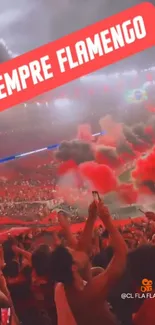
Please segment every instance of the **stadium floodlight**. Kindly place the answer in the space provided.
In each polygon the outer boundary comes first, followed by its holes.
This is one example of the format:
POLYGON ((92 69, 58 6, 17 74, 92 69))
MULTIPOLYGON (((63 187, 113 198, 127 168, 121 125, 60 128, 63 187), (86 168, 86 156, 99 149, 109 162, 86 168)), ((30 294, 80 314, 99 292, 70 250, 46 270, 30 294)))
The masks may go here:
POLYGON ((73 101, 68 98, 58 98, 54 100, 54 106, 59 109, 65 108, 69 108, 73 105, 73 101))
POLYGON ((139 73, 135 70, 130 70, 132 71, 124 71, 122 74, 122 75, 127 76, 135 76, 139 73))

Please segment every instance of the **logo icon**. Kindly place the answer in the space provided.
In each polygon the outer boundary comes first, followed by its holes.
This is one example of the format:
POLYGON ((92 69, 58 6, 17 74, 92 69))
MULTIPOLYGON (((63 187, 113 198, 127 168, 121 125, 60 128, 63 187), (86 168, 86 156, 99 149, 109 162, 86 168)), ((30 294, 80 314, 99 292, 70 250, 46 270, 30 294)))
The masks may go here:
POLYGON ((151 292, 152 291, 152 287, 153 283, 152 280, 144 279, 143 278, 141 288, 141 292, 145 293, 146 292, 151 292))

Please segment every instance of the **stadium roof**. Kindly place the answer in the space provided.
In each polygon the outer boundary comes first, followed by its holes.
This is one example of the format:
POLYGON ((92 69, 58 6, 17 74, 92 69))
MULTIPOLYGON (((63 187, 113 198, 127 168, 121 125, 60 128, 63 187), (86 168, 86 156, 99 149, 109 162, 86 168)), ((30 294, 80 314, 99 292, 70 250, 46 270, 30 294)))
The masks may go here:
MULTIPOLYGON (((141 3, 144 1, 136 0, 96 0, 94 3, 94 0, 34 0, 6 0, 1 3, 0 38, 3 39, 13 53, 21 54, 25 52, 40 46, 86 26, 94 23, 107 17, 117 13, 137 4, 141 3)), ((116 71, 123 70, 143 68, 147 66, 155 64, 155 47, 145 51, 111 66, 103 70, 111 73, 116 71)), ((155 0, 151 0, 150 3, 155 4, 155 0)))

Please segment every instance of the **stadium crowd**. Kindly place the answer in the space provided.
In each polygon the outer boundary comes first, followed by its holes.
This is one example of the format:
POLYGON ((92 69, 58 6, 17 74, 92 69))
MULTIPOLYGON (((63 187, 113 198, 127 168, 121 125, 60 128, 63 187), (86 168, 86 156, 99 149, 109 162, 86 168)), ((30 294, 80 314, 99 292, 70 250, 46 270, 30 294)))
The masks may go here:
MULTIPOLYGON (((21 226, 19 234, 16 228, 7 232, 0 231, 1 244, 0 249, 0 303, 2 324, 45 325, 155 325, 154 301, 155 279, 154 267, 155 255, 155 213, 145 212, 145 218, 137 219, 129 219, 126 224, 119 220, 113 221, 109 211, 102 201, 93 201, 88 208, 88 215, 79 216, 78 209, 74 209, 71 203, 64 204, 64 197, 58 192, 57 183, 57 164, 53 159, 52 153, 46 152, 9 163, 0 166, 0 221, 6 220, 5 217, 22 221, 38 222, 32 226, 27 227, 21 226), (56 212, 56 219, 49 218, 54 206, 59 206, 59 212, 56 212), (51 222, 50 229, 40 222, 44 221, 51 222)), ((55 118, 51 129, 51 119, 50 112, 45 114, 37 107, 31 110, 29 118, 31 124, 27 123, 28 114, 23 115, 25 110, 19 110, 18 119, 12 119, 16 129, 21 119, 27 126, 27 134, 24 130, 20 138, 14 131, 10 139, 10 127, 4 132, 7 122, 4 116, 0 122, 3 126, 1 137, 1 151, 4 156, 15 150, 20 152, 28 150, 47 145, 50 139, 61 141, 65 134, 65 138, 70 139, 80 123, 85 123, 88 114, 93 125, 92 131, 84 124, 86 137, 79 137, 79 142, 73 141, 63 143, 58 151, 59 157, 64 162, 72 159, 75 176, 86 161, 85 176, 89 170, 90 181, 104 191, 120 191, 121 186, 113 173, 118 167, 125 168, 124 156, 129 158, 128 163, 138 160, 142 153, 152 149, 155 140, 154 97, 150 100, 152 112, 148 110, 148 103, 139 103, 136 107, 130 103, 130 113, 127 102, 120 108, 120 100, 116 89, 113 97, 109 91, 104 92, 104 114, 102 97, 97 102, 98 110, 96 110, 96 97, 91 98, 91 104, 83 116, 84 111, 78 107, 78 113, 74 121, 66 113, 67 120, 61 116, 57 122, 55 118), (110 113, 112 117, 116 115, 116 105, 119 112, 116 121, 110 120, 110 132, 94 141, 91 132, 98 132, 99 118, 102 131, 105 127, 103 115, 110 113), (45 127, 43 131, 36 121, 36 115, 41 125, 44 116, 45 127), (37 133, 33 127, 34 123, 38 125, 37 133), (139 121, 141 116, 142 126, 136 125, 139 121), (107 143, 111 145, 111 149, 105 147, 107 143), (87 139, 89 144, 81 142, 87 139), (62 121, 65 125, 61 129, 62 121)), ((136 202, 143 185, 149 184, 153 195, 154 176, 153 171, 154 152, 145 160, 148 166, 139 164, 134 175, 137 188, 133 190, 133 184, 123 184, 124 188, 125 203, 136 202), (147 166, 151 167, 147 174, 147 166)), ((75 177, 77 184, 79 196, 71 195, 72 204, 85 196, 85 191, 84 185, 81 192, 80 179, 75 177)), ((66 196, 69 200, 70 186, 68 182, 66 196)), ((120 85, 120 93, 123 85, 120 85)))
POLYGON ((11 324, 41 324, 56 325, 95 324, 150 325, 155 325, 154 300, 154 289, 155 277, 154 273, 155 245, 155 214, 147 211, 144 219, 139 220, 133 219, 124 225, 114 223, 107 208, 100 200, 97 204, 94 200, 88 209, 88 217, 83 229, 72 231, 65 212, 62 210, 58 212, 59 230, 48 233, 40 228, 24 231, 19 235, 9 236, 0 247, 0 264, 1 268, 0 283, 0 308, 11 308, 11 324), (147 299, 148 292, 152 298, 147 299), (147 282, 147 278, 150 284, 150 290, 147 282), (96 224, 98 216, 100 221, 96 224))

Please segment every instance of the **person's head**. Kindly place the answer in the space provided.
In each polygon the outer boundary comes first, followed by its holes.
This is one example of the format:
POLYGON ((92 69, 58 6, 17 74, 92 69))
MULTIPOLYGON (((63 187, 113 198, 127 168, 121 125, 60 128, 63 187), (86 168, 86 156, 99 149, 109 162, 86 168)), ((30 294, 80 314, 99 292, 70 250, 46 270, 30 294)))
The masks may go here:
POLYGON ((72 285, 74 282, 76 276, 80 276, 79 271, 78 273, 78 268, 75 261, 74 260, 72 255, 67 248, 66 248, 61 245, 62 246, 59 246, 51 253, 49 267, 49 272, 51 277, 54 282, 60 282, 66 285, 72 285))
POLYGON ((15 260, 15 254, 12 249, 12 245, 14 244, 13 240, 11 238, 7 240, 3 243, 3 247, 4 259, 6 263, 10 263, 14 258, 15 260))
POLYGON ((50 250, 48 246, 49 245, 41 245, 33 252, 32 257, 32 266, 33 268, 36 272, 38 276, 46 276, 47 272, 48 272, 48 268, 49 256, 50 250))

